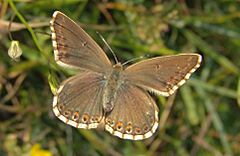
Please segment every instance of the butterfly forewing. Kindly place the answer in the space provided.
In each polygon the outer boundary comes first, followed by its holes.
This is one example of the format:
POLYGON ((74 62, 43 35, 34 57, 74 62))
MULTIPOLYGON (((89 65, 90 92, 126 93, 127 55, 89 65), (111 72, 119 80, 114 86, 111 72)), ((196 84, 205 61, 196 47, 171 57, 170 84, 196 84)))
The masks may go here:
POLYGON ((154 101, 150 95, 145 91, 139 87, 127 84, 122 84, 118 90, 115 104, 114 108, 110 114, 106 116, 105 123, 105 129, 114 135, 124 139, 141 140, 150 137, 156 130, 158 126, 158 109, 154 101))
POLYGON ((85 70, 90 70, 98 72, 103 72, 107 69, 111 67, 111 63, 104 52, 86 32, 72 20, 62 13, 58 11, 55 11, 52 19, 50 23, 50 27, 52 32, 52 39, 54 50, 55 59, 58 64, 63 66, 70 67, 79 68, 85 70))
POLYGON ((131 83, 142 87, 159 95, 168 96, 175 92, 176 89, 180 86, 185 83, 185 82, 196 69, 200 66, 201 60, 201 56, 197 54, 182 54, 178 55, 167 56, 161 57, 157 57, 150 59, 145 60, 127 67, 124 74, 131 83))
POLYGON ((71 125, 78 128, 84 128, 88 129, 92 128, 96 128, 102 119, 103 118, 102 103, 103 89, 104 83, 102 75, 92 72, 85 72, 78 75, 72 77, 64 81, 58 89, 57 94, 54 98, 53 106, 53 110, 56 116, 61 120, 67 124, 71 125))

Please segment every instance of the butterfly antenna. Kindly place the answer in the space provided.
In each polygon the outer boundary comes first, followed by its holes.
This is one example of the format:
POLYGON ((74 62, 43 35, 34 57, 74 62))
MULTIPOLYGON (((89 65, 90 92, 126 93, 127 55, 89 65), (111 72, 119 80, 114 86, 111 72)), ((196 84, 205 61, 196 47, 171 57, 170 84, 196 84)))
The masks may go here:
POLYGON ((113 55, 114 58, 116 63, 118 63, 119 62, 116 55, 113 51, 109 45, 103 37, 99 32, 96 32, 100 37, 109 49, 113 55))
POLYGON ((131 62, 133 62, 137 60, 138 60, 149 57, 150 55, 147 54, 136 58, 131 59, 127 61, 122 64, 123 66, 131 62))

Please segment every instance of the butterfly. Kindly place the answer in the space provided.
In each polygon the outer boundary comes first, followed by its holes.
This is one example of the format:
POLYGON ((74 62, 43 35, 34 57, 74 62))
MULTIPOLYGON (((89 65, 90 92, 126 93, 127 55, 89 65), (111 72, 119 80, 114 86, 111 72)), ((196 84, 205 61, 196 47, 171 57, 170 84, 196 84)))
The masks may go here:
POLYGON ((158 95, 167 96, 172 94, 189 79, 190 75, 199 67, 202 59, 201 55, 194 53, 190 53, 168 56, 156 57, 140 61, 125 68, 119 61, 113 65, 110 61, 105 53, 95 41, 78 25, 68 17, 59 11, 55 11, 50 22, 50 25, 55 62, 61 66, 78 69, 80 73, 63 81, 58 89, 56 94, 53 99, 53 112, 61 121, 74 127, 88 129, 97 128, 100 123, 104 123, 105 130, 116 136, 124 139, 137 140, 145 139, 151 137, 157 129, 159 120, 158 115, 159 110, 155 102, 148 92, 152 92, 158 95))

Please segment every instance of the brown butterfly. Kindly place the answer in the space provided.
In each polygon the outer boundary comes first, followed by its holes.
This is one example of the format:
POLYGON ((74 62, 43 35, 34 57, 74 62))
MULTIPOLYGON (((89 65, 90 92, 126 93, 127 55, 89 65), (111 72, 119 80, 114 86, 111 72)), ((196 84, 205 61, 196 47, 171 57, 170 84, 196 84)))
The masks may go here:
POLYGON ((159 95, 168 96, 174 93, 190 76, 200 65, 201 59, 201 55, 192 53, 168 56, 158 57, 144 60, 129 66, 125 70, 119 61, 114 66, 110 61, 104 52, 94 40, 79 26, 73 21, 61 12, 55 11, 51 22, 52 40, 55 59, 58 64, 64 67, 79 69, 80 73, 65 80, 60 86, 53 100, 53 111, 57 117, 65 123, 78 128, 82 128, 86 129, 97 128, 100 122, 103 122, 106 130, 112 134, 121 138, 126 139, 139 140, 149 138, 156 130, 158 126, 158 108, 155 102, 148 92, 149 91, 159 95))

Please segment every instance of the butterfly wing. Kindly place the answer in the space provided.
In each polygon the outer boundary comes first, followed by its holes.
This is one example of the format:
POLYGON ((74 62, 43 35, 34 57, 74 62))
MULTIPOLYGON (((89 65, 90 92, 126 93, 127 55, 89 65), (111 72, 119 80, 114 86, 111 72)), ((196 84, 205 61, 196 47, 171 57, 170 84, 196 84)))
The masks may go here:
POLYGON ((105 122, 105 129, 112 134, 121 138, 126 139, 137 140, 141 140, 150 137, 156 130, 158 126, 158 109, 155 102, 149 94, 145 91, 139 87, 127 84, 122 84, 119 88, 117 92, 116 100, 114 108, 106 117, 105 122))
POLYGON ((159 95, 168 96, 174 93, 177 88, 186 82, 186 81, 195 70, 200 66, 201 60, 201 55, 197 54, 179 54, 181 55, 176 55, 160 57, 156 57, 151 59, 148 59, 132 65, 126 68, 124 72, 126 79, 132 83, 133 84, 140 86, 159 95))
POLYGON ((55 11, 52 18, 50 22, 50 26, 52 33, 52 42, 54 50, 54 54, 56 62, 60 65, 66 67, 79 68, 85 70, 90 70, 98 72, 102 72, 103 70, 111 67, 111 63, 104 52, 90 36, 79 26, 73 21, 65 15, 59 11, 55 11))
POLYGON ((86 128, 84 129, 96 128, 102 119, 103 118, 102 101, 104 81, 102 76, 100 74, 92 72, 85 72, 78 75, 71 77, 63 82, 60 86, 54 98, 53 103, 53 111, 56 116, 65 123, 78 128, 86 128))

